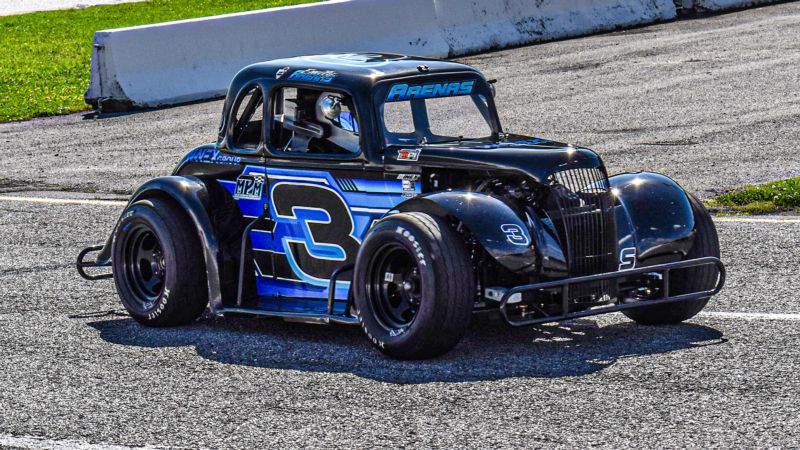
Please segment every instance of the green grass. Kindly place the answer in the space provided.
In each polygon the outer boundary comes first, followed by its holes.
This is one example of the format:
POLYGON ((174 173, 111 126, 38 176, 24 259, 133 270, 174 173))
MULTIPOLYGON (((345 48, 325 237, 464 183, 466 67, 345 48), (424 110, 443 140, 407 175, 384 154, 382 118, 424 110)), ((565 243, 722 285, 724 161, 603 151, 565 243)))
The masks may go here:
POLYGON ((755 186, 750 185, 732 190, 705 202, 707 206, 725 213, 756 214, 765 214, 786 211, 793 211, 800 212, 800 177, 796 177, 755 186))
POLYGON ((0 17, 0 122, 22 120, 45 115, 62 114, 89 109, 82 97, 89 83, 92 41, 95 30, 99 30, 214 15, 310 2, 315 0, 217 0, 154 0, 144 2, 69 10, 40 12, 13 16, 0 17))

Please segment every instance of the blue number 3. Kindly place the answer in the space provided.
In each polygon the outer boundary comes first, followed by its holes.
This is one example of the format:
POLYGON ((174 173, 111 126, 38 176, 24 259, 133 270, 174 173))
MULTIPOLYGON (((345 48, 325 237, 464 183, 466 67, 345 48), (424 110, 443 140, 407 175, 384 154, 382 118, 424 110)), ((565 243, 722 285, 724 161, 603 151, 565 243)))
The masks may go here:
POLYGON ((275 221, 300 225, 302 236, 283 236, 282 241, 289 263, 300 278, 311 284, 324 286, 335 269, 347 262, 354 262, 361 241, 354 235, 354 222, 349 209, 344 200, 337 192, 328 187, 315 184, 288 182, 278 182, 271 187, 270 194, 275 221))

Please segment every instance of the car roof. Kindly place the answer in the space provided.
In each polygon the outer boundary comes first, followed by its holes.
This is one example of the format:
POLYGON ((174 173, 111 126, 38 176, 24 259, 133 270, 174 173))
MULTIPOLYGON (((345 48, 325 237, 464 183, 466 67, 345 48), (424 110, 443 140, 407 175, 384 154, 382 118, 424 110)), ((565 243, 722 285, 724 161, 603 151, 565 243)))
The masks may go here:
POLYGON ((470 66, 463 64, 423 57, 397 54, 377 53, 334 53, 286 58, 257 63, 244 68, 237 77, 241 76, 246 79, 267 78, 274 78, 286 79, 296 71, 310 71, 331 72, 335 73, 334 80, 336 84, 349 84, 376 83, 381 80, 389 78, 451 72, 468 72, 479 74, 477 70, 470 66), (280 78, 275 76, 282 70, 280 78))

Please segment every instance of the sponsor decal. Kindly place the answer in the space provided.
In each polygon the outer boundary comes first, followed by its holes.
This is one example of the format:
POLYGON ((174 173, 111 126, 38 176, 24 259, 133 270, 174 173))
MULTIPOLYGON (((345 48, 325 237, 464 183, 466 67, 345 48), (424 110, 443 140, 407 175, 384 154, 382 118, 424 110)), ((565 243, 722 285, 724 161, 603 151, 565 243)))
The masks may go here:
POLYGON ((402 187, 404 191, 415 191, 415 184, 412 180, 403 179, 402 182, 402 187))
POLYGON ((418 99, 466 95, 472 94, 474 86, 474 80, 469 81, 455 82, 448 82, 433 84, 420 85, 396 84, 392 86, 386 100, 388 102, 401 101, 413 99, 418 99))
POLYGON ((413 182, 419 180, 420 176, 419 174, 398 174, 397 177, 398 180, 408 180, 413 182))
POLYGON ((290 80, 315 82, 324 83, 330 83, 337 75, 336 71, 325 70, 327 71, 322 71, 314 69, 305 69, 301 70, 298 70, 292 73, 288 78, 290 80))
POLYGON ((636 247, 628 247, 620 250, 619 259, 619 265, 618 270, 622 270, 631 269, 635 268, 636 260, 636 247))
POLYGON ((398 151, 397 158, 398 161, 417 161, 422 150, 418 148, 416 149, 402 149, 398 151))
POLYGON ((261 199, 264 182, 264 177, 257 175, 247 174, 249 175, 240 175, 237 179, 234 197, 241 199, 261 199))
POLYGON ((200 148, 191 151, 187 157, 187 160, 191 162, 198 162, 218 164, 226 164, 237 165, 241 164, 241 157, 229 155, 223 153, 213 148, 200 148))
POLYGON ((277 71, 274 78, 279 79, 286 73, 290 70, 290 67, 284 67, 282 68, 277 70, 277 71))
POLYGON ((527 246, 530 244, 530 240, 520 226, 516 224, 503 224, 500 228, 502 232, 506 235, 508 242, 514 245, 527 246))

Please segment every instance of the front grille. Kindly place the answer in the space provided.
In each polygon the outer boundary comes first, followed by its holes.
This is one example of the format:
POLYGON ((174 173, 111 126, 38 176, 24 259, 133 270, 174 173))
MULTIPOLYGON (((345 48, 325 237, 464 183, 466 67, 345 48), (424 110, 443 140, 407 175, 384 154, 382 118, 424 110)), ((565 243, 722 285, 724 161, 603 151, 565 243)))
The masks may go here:
MULTIPOLYGON (((549 178, 551 197, 551 209, 549 213, 556 225, 568 260, 569 276, 574 277, 601 273, 616 270, 617 240, 613 204, 608 178, 602 167, 569 169, 555 173, 549 178)), ((616 290, 611 281, 585 283, 571 287, 570 298, 575 302, 597 302, 603 294, 615 295, 616 290)))

